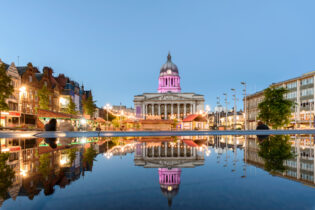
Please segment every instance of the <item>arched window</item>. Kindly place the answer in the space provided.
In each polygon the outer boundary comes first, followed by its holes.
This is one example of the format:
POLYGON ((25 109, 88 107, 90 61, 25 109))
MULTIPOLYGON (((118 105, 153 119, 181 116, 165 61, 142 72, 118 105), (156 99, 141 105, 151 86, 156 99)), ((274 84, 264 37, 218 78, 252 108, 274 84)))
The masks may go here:
POLYGON ((167 85, 167 78, 166 80, 166 87, 167 85))

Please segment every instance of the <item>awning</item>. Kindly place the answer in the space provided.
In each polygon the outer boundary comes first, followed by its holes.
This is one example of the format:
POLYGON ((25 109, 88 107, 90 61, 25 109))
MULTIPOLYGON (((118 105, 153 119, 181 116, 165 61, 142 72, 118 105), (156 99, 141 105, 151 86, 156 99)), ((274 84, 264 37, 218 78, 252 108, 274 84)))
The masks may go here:
POLYGON ((198 146, 194 141, 190 140, 183 140, 184 143, 189 146, 194 147, 198 147, 198 146))

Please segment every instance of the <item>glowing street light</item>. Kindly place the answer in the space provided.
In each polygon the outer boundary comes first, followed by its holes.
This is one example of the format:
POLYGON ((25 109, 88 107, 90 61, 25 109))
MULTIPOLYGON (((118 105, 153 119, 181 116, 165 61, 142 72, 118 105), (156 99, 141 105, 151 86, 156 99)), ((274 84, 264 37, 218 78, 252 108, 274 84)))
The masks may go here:
POLYGON ((68 100, 66 98, 62 97, 61 98, 60 96, 59 101, 62 106, 66 106, 68 104, 68 100))

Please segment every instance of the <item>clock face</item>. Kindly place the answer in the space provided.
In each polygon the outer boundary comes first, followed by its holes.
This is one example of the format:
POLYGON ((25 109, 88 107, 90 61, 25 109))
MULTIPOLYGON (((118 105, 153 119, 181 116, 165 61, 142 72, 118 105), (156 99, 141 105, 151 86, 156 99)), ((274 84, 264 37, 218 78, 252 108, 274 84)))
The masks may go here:
POLYGON ((170 70, 171 69, 167 70, 167 74, 171 74, 173 72, 170 70))

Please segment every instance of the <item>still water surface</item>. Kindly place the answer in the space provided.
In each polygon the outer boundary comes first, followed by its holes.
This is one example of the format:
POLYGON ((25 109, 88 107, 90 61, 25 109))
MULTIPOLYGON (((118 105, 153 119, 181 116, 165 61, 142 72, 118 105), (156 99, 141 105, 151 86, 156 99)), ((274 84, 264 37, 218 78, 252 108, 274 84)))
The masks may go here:
POLYGON ((250 137, 236 136, 170 137, 88 138, 59 139, 54 150, 51 141, 42 139, 1 139, 2 153, 9 153, 9 158, 6 163, 14 173, 14 177, 5 177, 2 172, 1 183, 11 179, 11 185, 2 188, 0 194, 2 209, 166 209, 170 208, 181 209, 314 209, 315 205, 314 162, 314 136, 301 135, 297 136, 250 137))

